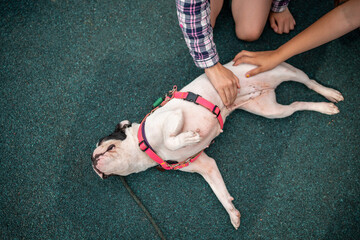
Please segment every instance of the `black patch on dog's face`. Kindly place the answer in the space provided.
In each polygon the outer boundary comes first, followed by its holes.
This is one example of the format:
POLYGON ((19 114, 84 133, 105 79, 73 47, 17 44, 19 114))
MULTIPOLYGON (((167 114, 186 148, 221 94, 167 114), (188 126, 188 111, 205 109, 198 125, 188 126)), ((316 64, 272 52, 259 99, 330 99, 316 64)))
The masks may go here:
POLYGON ((117 124, 115 128, 114 132, 107 136, 100 139, 98 145, 101 145, 102 142, 110 140, 120 140, 122 141, 126 139, 125 129, 131 126, 131 122, 130 124, 126 124, 122 126, 120 125, 122 124, 117 124))

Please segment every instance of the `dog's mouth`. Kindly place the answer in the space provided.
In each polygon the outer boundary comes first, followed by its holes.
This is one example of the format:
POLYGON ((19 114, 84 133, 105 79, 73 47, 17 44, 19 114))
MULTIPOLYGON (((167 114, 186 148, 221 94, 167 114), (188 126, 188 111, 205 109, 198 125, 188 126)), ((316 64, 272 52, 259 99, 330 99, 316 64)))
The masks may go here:
POLYGON ((100 178, 104 179, 109 178, 107 177, 110 176, 105 174, 96 167, 98 161, 98 157, 92 157, 92 166, 94 170, 99 176, 100 178))
POLYGON ((105 178, 106 175, 99 170, 93 165, 92 166, 94 170, 99 176, 100 178, 105 179, 106 177, 105 178))

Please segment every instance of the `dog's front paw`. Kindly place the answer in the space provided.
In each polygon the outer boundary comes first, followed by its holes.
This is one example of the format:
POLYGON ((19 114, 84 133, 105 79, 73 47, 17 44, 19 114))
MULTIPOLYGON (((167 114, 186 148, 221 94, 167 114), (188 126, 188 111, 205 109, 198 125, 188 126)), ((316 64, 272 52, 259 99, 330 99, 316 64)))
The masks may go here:
POLYGON ((192 131, 188 131, 181 134, 181 142, 183 146, 187 146, 192 144, 200 142, 201 139, 199 133, 192 131))
POLYGON ((240 224, 240 219, 241 215, 239 211, 235 208, 234 208, 229 215, 230 215, 230 219, 232 224, 236 230, 239 228, 240 224))
POLYGON ((230 217, 231 222, 235 229, 237 230, 239 228, 240 224, 240 220, 241 216, 240 212, 236 209, 232 202, 234 199, 234 198, 230 196, 229 200, 230 206, 227 210, 230 217))
POLYGON ((192 131, 186 131, 188 132, 183 132, 176 136, 171 136, 165 139, 164 143, 168 149, 169 149, 174 151, 187 146, 200 142, 201 138, 199 134, 199 133, 192 131))

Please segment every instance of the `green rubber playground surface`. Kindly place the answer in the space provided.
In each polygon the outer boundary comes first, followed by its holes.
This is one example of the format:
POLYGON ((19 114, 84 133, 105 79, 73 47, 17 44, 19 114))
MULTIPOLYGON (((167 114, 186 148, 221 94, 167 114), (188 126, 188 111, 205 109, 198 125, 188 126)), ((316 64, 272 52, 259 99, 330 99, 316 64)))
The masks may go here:
MULTIPOLYGON (((0 239, 160 239, 146 216, 129 194, 118 177, 101 180, 92 169, 90 157, 98 139, 111 132, 117 123, 126 119, 137 123, 150 111, 152 103, 175 85, 181 88, 201 74, 201 70, 196 68, 189 54, 177 21, 175 1, 124 0, 120 1, 52 1, 0 1, 0 77, 1 135, 0 142, 1 158, 0 239)), ((360 31, 356 31, 318 48, 291 58, 288 62, 303 71, 323 85, 337 89, 343 94, 345 101, 337 104, 341 112, 333 117, 315 112, 298 112, 286 119, 270 120, 238 110, 228 118, 223 132, 206 152, 216 160, 235 205, 242 215, 240 229, 234 229, 226 212, 201 175, 176 171, 160 172, 155 169, 127 176, 127 182, 149 211, 167 239, 357 239, 360 235, 360 142, 359 138, 360 98, 360 31)), ((228 62, 241 50, 271 50, 280 46, 333 8, 332 1, 322 0, 310 3, 300 0, 291 2, 289 7, 297 22, 295 30, 287 35, 276 35, 267 24, 260 39, 252 44, 237 40, 228 1, 219 16, 214 34, 222 64, 228 62)), ((328 101, 299 83, 288 82, 278 86, 277 97, 279 102, 285 104, 295 101, 328 101)))

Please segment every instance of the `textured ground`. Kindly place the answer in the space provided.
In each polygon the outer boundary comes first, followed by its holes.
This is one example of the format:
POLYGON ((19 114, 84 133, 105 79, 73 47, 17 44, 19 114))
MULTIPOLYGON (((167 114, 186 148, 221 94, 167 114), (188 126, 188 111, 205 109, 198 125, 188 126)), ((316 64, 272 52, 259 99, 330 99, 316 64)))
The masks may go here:
MULTIPOLYGON (((111 132, 118 122, 125 119, 138 123, 148 111, 153 101, 176 85, 183 86, 202 73, 192 62, 177 22, 175 1, 82 1, 29 1, 0 1, 0 78, 1 184, 0 239, 157 239, 156 232, 140 209, 129 195, 116 176, 103 181, 92 171, 90 157, 97 139, 111 132)), ((206 153, 215 158, 235 204, 242 214, 242 222, 238 231, 234 230, 226 212, 207 184, 199 175, 180 172, 159 172, 154 169, 127 177, 127 181, 151 213, 168 239, 356 239, 360 234, 360 154, 359 147, 360 57, 359 30, 311 51, 292 58, 288 62, 301 69, 322 84, 337 89, 343 93, 345 101, 337 105, 341 112, 333 117, 313 112, 299 112, 286 119, 270 120, 239 111, 229 117, 223 133, 206 153)), ((253 44, 237 40, 229 7, 224 8, 217 22, 215 38, 222 63, 228 62, 241 50, 267 50, 276 48, 298 33, 332 8, 332 1, 322 0, 310 4, 300 0, 291 2, 290 8, 297 22, 296 30, 289 35, 276 35, 267 25, 261 38, 253 44)), ((296 100, 325 101, 323 97, 297 83, 284 83, 277 90, 279 102, 286 104, 296 100)))

